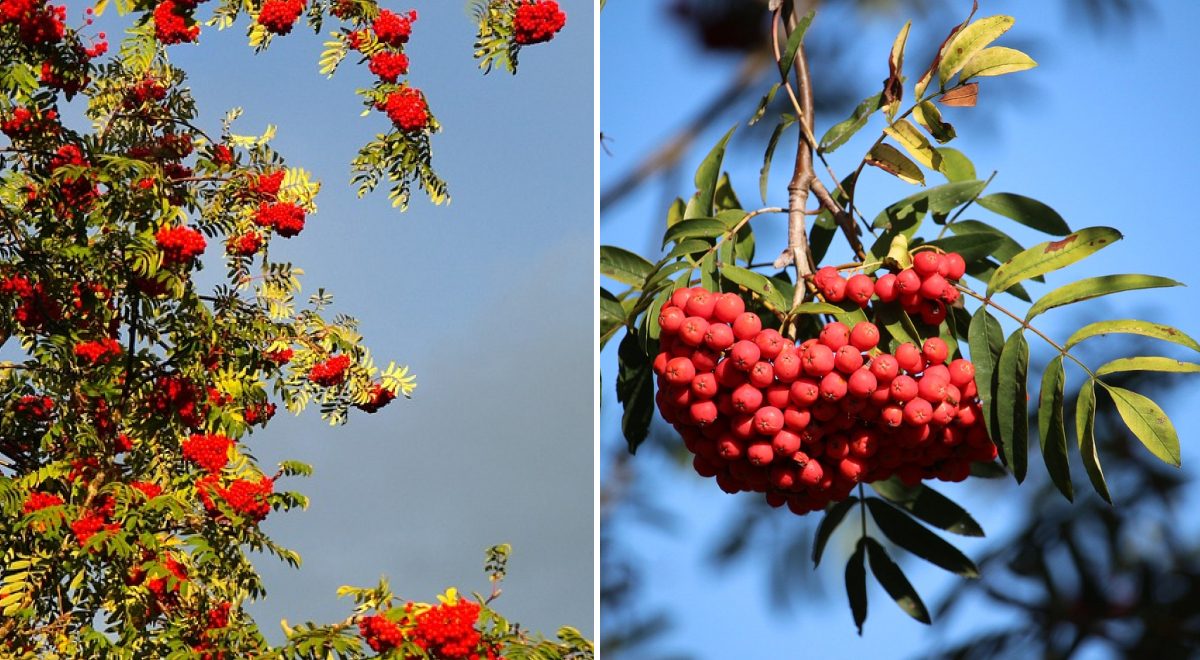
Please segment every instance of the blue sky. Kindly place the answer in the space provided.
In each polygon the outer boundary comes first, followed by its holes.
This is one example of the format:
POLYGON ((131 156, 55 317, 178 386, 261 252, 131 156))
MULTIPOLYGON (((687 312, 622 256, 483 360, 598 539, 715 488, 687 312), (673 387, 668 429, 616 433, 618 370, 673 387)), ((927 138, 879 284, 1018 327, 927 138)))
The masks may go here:
MULTIPOLYGON (((189 71, 203 126, 215 132, 226 109, 246 108, 234 131, 256 135, 269 123, 279 127, 274 148, 324 181, 318 209, 299 238, 274 244, 272 256, 305 268, 304 294, 323 287, 335 295, 336 311, 355 315, 377 360, 408 364, 419 381, 413 401, 397 401, 379 414, 353 416, 348 426, 330 429, 313 409, 296 419, 282 413, 249 444, 264 466, 289 457, 314 464, 315 476, 280 484, 311 496, 309 510, 271 517, 264 525, 279 543, 301 552, 305 563, 298 572, 267 556, 258 561, 270 596, 252 608, 267 634, 279 638, 278 619, 330 621, 343 619, 352 604, 335 599, 342 584, 371 585, 385 573, 401 596, 428 601, 449 586, 487 592, 482 566, 485 548, 505 541, 515 546, 500 610, 527 628, 551 633, 565 623, 592 634, 592 373, 579 361, 592 337, 593 149, 593 8, 586 0, 561 0, 568 24, 552 43, 524 49, 519 75, 481 74, 472 58, 474 29, 464 1, 417 0, 383 7, 420 13, 409 47, 410 82, 424 91, 444 130, 433 139, 435 169, 449 182, 453 203, 438 208, 417 198, 406 215, 390 209, 385 192, 358 201, 349 185, 349 160, 374 133, 388 128, 382 113, 364 117, 354 89, 372 84, 366 68, 349 59, 332 81, 316 73, 322 38, 301 27, 258 56, 245 44, 244 22, 224 33, 205 27, 198 46, 174 46, 171 58, 189 71)), ((120 30, 108 13, 95 25, 115 42, 120 30)))
MULTIPOLYGON (((1087 310, 1107 318, 1146 317, 1200 336, 1193 243, 1180 237, 1195 224, 1193 193, 1200 179, 1193 157, 1200 145, 1190 111, 1197 99, 1194 68, 1200 49, 1191 28, 1200 18, 1200 3, 1151 2, 1152 11, 1100 34, 1065 13, 1066 3, 982 0, 979 15, 1012 14, 1017 24, 1001 44, 1021 45, 1041 64, 1034 70, 985 83, 980 104, 1000 103, 980 120, 967 108, 945 112, 959 130, 954 146, 970 155, 982 177, 999 170, 991 191, 1018 192, 1048 202, 1075 228, 1104 224, 1121 230, 1126 238, 1097 256, 1049 278, 1047 288, 1084 277, 1121 272, 1163 275, 1193 287, 1131 293, 1095 303, 1087 310)), ((667 607, 677 624, 654 649, 683 652, 697 658, 837 657, 884 652, 886 657, 905 657, 933 640, 962 632, 913 623, 874 586, 865 637, 857 638, 844 597, 841 569, 854 538, 836 535, 818 575, 829 597, 791 611, 772 610, 766 595, 766 567, 742 564, 717 572, 706 559, 707 550, 723 535, 735 502, 708 481, 673 467, 661 453, 646 451, 634 459, 654 480, 655 503, 677 517, 678 524, 671 532, 622 527, 622 541, 634 549, 646 576, 647 607, 667 607)), ((601 188, 623 174, 720 89, 738 62, 699 53, 666 19, 663 3, 613 1, 604 11, 601 41, 601 127, 612 155, 601 155, 601 188)), ((600 241, 654 255, 670 197, 690 194, 691 173, 708 148, 734 123, 731 117, 698 139, 675 181, 651 183, 604 215, 600 241)), ((810 30, 839 30, 859 44, 848 57, 862 98, 876 91, 886 74, 886 53, 906 16, 877 16, 868 21, 835 11, 819 15, 810 30)), ((1016 519, 1003 505, 1011 490, 962 483, 938 488, 963 502, 994 538, 1016 519)), ((756 202, 762 144, 745 149, 732 148, 725 164, 745 205, 756 202)), ((1185 470, 1196 464, 1200 413, 1180 395, 1163 401, 1182 440, 1185 470)), ((878 172, 868 172, 859 185, 858 200, 868 218, 912 189, 878 172)), ((601 424, 602 457, 620 449, 619 412, 609 376, 604 384, 601 424)), ((962 15, 935 15, 915 19, 909 45, 938 43, 962 15)), ((929 605, 954 582, 938 570, 912 565, 908 574, 929 605)), ((833 170, 845 175, 878 133, 878 120, 832 157, 833 170)), ((1079 322, 1072 308, 1046 313, 1044 328, 1061 341, 1079 322)), ((770 215, 759 225, 760 257, 771 257, 783 246, 782 228, 772 229, 770 215)), ((768 205, 786 205, 786 156, 777 157, 768 205)), ((989 541, 954 538, 955 544, 976 557, 989 541)), ((604 374, 615 374, 615 341, 600 357, 604 374)), ((1012 234, 1027 245, 1044 239, 1011 224, 1012 234)), ((908 92, 924 65, 910 55, 908 92)), ((830 257, 844 261, 850 252, 839 236, 830 257)), ((748 118, 759 96, 745 98, 740 118, 748 118)), ((781 527, 802 524, 779 511, 781 527)), ((1079 387, 1079 373, 1068 371, 1068 387, 1079 387)), ((1077 482, 1083 473, 1073 450, 1071 458, 1077 482)), ((1162 354, 1190 358, 1164 345, 1162 354)), ((1043 469, 1035 454, 1030 472, 1043 469)), ((818 122, 819 136, 831 123, 818 122)))

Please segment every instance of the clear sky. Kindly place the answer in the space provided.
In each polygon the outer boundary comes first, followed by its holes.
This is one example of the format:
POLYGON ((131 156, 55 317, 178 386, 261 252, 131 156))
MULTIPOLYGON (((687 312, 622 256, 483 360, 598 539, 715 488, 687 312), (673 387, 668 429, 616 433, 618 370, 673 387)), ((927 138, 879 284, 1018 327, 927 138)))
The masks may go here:
MULTIPOLYGON (((409 81, 424 91, 444 130, 433 138, 434 167, 449 182, 453 203, 434 208, 418 196, 406 215, 390 209, 385 192, 358 201, 349 185, 349 161, 364 142, 388 126, 382 113, 364 117, 354 89, 371 84, 370 73, 350 58, 332 81, 316 73, 322 38, 301 27, 258 56, 246 45, 243 23, 224 33, 205 27, 198 46, 175 46, 171 58, 190 72, 204 127, 217 130, 223 112, 237 105, 246 109, 234 132, 259 134, 269 122, 280 127, 274 148, 324 181, 317 212, 299 237, 273 244, 272 255, 305 268, 304 295, 321 286, 335 295, 335 310, 356 316, 377 360, 408 364, 419 381, 413 401, 397 401, 376 415, 353 415, 349 426, 330 429, 313 409, 296 419, 283 412, 249 444, 265 467, 288 457, 314 464, 315 476, 280 484, 311 496, 309 510, 270 517, 265 527, 278 542, 301 553, 305 562, 299 572, 267 555, 257 562, 270 595, 253 609, 266 633, 279 638, 278 619, 339 621, 353 604, 335 599, 342 584, 370 585, 386 573, 400 596, 427 601, 448 587, 487 592, 482 565, 487 546, 508 541, 514 548, 500 611, 529 628, 550 633, 565 623, 592 635, 592 374, 586 363, 592 327, 593 11, 589 0, 559 0, 568 22, 553 42, 524 49, 518 76, 480 73, 472 57, 474 28, 464 1, 418 0, 383 7, 420 13, 407 52, 411 61, 409 81)), ((116 42, 115 11, 96 24, 116 42)), ((81 16, 83 3, 72 4, 71 17, 81 16)))
MULTIPOLYGON (((1193 285, 1189 288, 1122 294, 1089 309, 1108 318, 1144 317, 1178 326, 1194 337, 1200 334, 1193 241, 1180 238, 1195 225, 1194 192, 1200 180, 1194 156, 1200 146, 1193 118, 1197 97, 1194 68, 1200 49, 1192 28, 1200 19, 1200 3, 1159 1, 1137 21, 1119 23, 1099 34, 1064 10, 1068 3, 981 0, 980 17, 1003 12, 1017 17, 1006 43, 1028 50, 1040 67, 983 85, 981 104, 1001 103, 976 120, 967 108, 946 111, 960 138, 952 144, 972 157, 982 177, 998 169, 992 191, 1016 191, 1051 203, 1074 228, 1105 224, 1122 230, 1126 239, 1097 256, 1049 278, 1049 287, 1088 276, 1121 272, 1163 275, 1193 285)), ((621 540, 642 562, 646 608, 666 608, 676 623, 654 648, 700 658, 905 657, 954 632, 909 621, 876 585, 871 587, 866 636, 856 637, 842 586, 842 571, 853 537, 836 536, 816 577, 827 597, 795 593, 795 602, 813 604, 790 611, 772 607, 766 593, 767 566, 739 564, 720 572, 707 561, 708 551, 727 533, 730 516, 742 509, 710 481, 674 467, 661 452, 645 451, 633 460, 652 477, 653 503, 678 519, 670 532, 623 526, 621 540)), ((601 156, 601 188, 615 180, 720 90, 738 62, 700 54, 665 17, 664 3, 613 0, 603 14, 601 44, 601 124, 611 155, 601 156)), ((675 180, 650 184, 605 214, 600 241, 653 255, 664 225, 666 201, 691 192, 691 173, 708 148, 735 122, 731 117, 700 138, 675 180)), ((877 91, 886 74, 886 53, 906 16, 879 16, 864 22, 842 11, 819 15, 810 30, 838 31, 859 44, 849 55, 861 98, 877 91)), ((1016 519, 1003 503, 1014 501, 1008 487, 970 484, 938 487, 963 502, 994 538, 1016 519)), ((602 355, 605 406, 601 416, 602 457, 620 448, 619 411, 613 390, 616 341, 602 355)), ((1200 413, 1185 395, 1162 401, 1180 434, 1186 470, 1197 464, 1200 413)), ((762 142, 745 149, 732 148, 726 164, 744 204, 756 202, 762 142)), ((867 217, 912 189, 872 171, 860 183, 858 197, 867 217)), ((954 579, 935 569, 910 564, 905 568, 927 604, 935 603, 954 579)), ((962 15, 916 17, 908 44, 937 44, 962 15)), ((836 172, 849 172, 878 131, 878 119, 831 159, 836 172)), ((1046 314, 1046 331, 1060 340, 1081 323, 1070 308, 1046 314)), ((759 256, 769 259, 783 246, 782 229, 770 230, 770 216, 761 220, 759 256), (777 236, 763 248, 764 234, 777 236)), ((772 183, 771 205, 786 205, 786 157, 779 156, 772 183)), ((953 537, 952 541, 975 557, 990 541, 953 537)), ((782 530, 807 524, 785 512, 773 512, 782 530)), ((1011 224, 1012 233, 1027 245, 1044 239, 1011 224)), ((923 63, 910 56, 908 92, 923 63)), ((759 95, 745 98, 739 118, 748 118, 759 95)), ((842 259, 850 253, 839 237, 830 258, 842 259)), ((1078 487, 1083 472, 1073 449, 1070 456, 1078 487)), ((1044 471, 1035 449, 1029 472, 1044 471)), ((1068 388, 1080 385, 1078 372, 1068 372, 1068 388)), ((1163 354, 1189 359, 1188 355, 1163 346, 1163 354)), ((981 620, 993 621, 990 614, 974 610, 981 620)), ((831 124, 819 121, 817 136, 831 124)), ((795 558, 804 571, 808 557, 795 558)))

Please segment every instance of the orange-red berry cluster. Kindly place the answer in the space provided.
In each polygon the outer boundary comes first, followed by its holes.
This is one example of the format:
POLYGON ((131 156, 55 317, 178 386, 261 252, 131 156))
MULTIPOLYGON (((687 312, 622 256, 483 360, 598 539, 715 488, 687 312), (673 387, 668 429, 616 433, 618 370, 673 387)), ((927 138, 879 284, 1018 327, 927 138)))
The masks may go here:
POLYGON ((33 46, 55 43, 62 40, 65 34, 66 7, 47 5, 44 0, 0 0, 0 27, 11 24, 16 24, 20 41, 33 46))
POLYGON ((695 456, 694 467, 703 476, 714 477, 725 492, 762 491, 773 506, 785 505, 798 514, 823 508, 827 502, 845 499, 856 485, 897 476, 910 485, 923 479, 962 480, 968 475, 971 461, 993 461, 997 452, 987 435, 980 412, 972 364, 967 359, 948 360, 948 346, 939 338, 928 339, 921 348, 909 343, 900 344, 893 355, 878 350, 879 329, 866 321, 850 327, 836 321, 825 326, 819 336, 795 345, 774 329, 763 329, 760 317, 746 311, 741 297, 694 288, 676 291, 660 313, 660 352, 653 363, 659 385, 656 402, 665 420, 673 424, 695 456))
POLYGON ((193 15, 195 9, 200 0, 163 0, 156 5, 153 12, 155 36, 158 41, 165 45, 195 42, 201 30, 193 15))
POLYGON ((562 29, 565 24, 566 16, 555 0, 531 0, 517 5, 513 19, 514 40, 517 44, 526 45, 550 41, 558 31, 562 29))
POLYGON ((308 376, 310 381, 318 385, 329 387, 337 386, 343 383, 346 377, 346 371, 351 363, 350 357, 344 354, 339 354, 317 363, 311 369, 308 376))
POLYGON ((31 491, 27 497, 23 504, 22 511, 26 515, 39 510, 53 506, 58 506, 64 504, 64 500, 59 496, 54 494, 37 491, 31 491))
POLYGON ((122 353, 122 347, 118 341, 111 338, 105 338, 101 340, 81 342, 75 345, 74 354, 86 363, 93 365, 106 364, 122 353))
POLYGON ((256 480, 236 479, 226 488, 221 486, 219 476, 211 473, 197 481, 196 486, 198 496, 206 510, 212 515, 220 515, 220 510, 213 496, 219 497, 232 509, 241 515, 256 521, 264 520, 270 511, 270 504, 266 498, 274 491, 274 481, 269 477, 262 477, 256 480))
POLYGON ((359 619, 360 634, 369 647, 379 653, 384 653, 401 645, 406 641, 410 641, 421 649, 430 657, 445 660, 474 660, 478 659, 497 660, 500 656, 497 648, 492 644, 485 642, 476 627, 481 609, 480 604, 460 598, 456 603, 440 603, 413 615, 414 603, 405 604, 405 614, 396 622, 381 614, 364 616, 359 619))
POLYGON ((306 0, 265 0, 262 5, 257 20, 267 31, 277 35, 285 35, 289 33, 306 7, 306 0))
POLYGON ((196 257, 203 253, 207 244, 202 234, 197 230, 184 226, 173 227, 163 226, 155 233, 156 242, 163 255, 163 265, 167 267, 178 264, 189 264, 196 257))
POLYGON ((186 459, 195 463, 205 470, 211 473, 216 473, 227 465, 229 458, 228 454, 233 445, 233 440, 226 436, 218 434, 193 434, 182 443, 183 454, 186 459))
POLYGON ((356 404, 356 407, 368 413, 374 413, 389 403, 395 398, 395 394, 391 390, 384 388, 379 382, 372 385, 370 392, 370 398, 364 403, 356 404))

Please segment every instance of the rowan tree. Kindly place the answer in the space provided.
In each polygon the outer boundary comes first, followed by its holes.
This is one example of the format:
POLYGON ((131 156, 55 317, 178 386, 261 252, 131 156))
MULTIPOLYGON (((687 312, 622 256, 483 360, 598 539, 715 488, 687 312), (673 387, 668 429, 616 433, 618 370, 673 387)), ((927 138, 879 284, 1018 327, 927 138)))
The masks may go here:
POLYGON ((1107 405, 1154 457, 1171 466, 1180 465, 1179 437, 1164 411, 1147 397, 1123 386, 1129 372, 1197 373, 1200 365, 1159 356, 1138 356, 1089 365, 1073 348, 1105 334, 1140 335, 1200 351, 1200 345, 1178 329, 1139 319, 1119 319, 1086 324, 1060 340, 1043 331, 1037 318, 1049 310, 1127 291, 1180 286, 1175 280, 1142 274, 1109 275, 1062 283, 1035 299, 1029 289, 1123 238, 1119 230, 1104 225, 1073 230, 1049 205, 1017 193, 999 192, 963 152, 946 145, 959 136, 942 112, 986 103, 988 78, 1034 69, 1033 57, 995 42, 1014 24, 1009 16, 968 17, 948 33, 931 60, 906 76, 904 59, 911 22, 901 27, 887 58, 882 89, 859 103, 847 118, 818 133, 814 120, 814 90, 803 43, 814 16, 792 2, 770 2, 772 46, 780 80, 768 88, 748 124, 772 121, 759 180, 763 207, 742 202, 749 196, 733 187, 740 175, 722 170, 726 147, 737 126, 724 135, 697 167, 694 192, 668 205, 660 252, 645 256, 612 244, 600 249, 600 347, 618 337, 616 391, 623 409, 621 428, 631 453, 644 441, 655 414, 673 427, 696 472, 728 493, 751 492, 785 515, 821 515, 812 544, 814 565, 820 562, 830 535, 841 525, 853 525, 859 538, 843 570, 847 595, 859 633, 866 617, 866 569, 909 616, 929 624, 929 611, 893 557, 898 548, 967 579, 980 576, 978 566, 933 529, 968 536, 983 535, 972 516, 928 483, 1027 475, 1030 426, 1036 430, 1047 475, 1064 498, 1075 498, 1068 457, 1068 426, 1072 426, 1084 470, 1095 493, 1111 502, 1095 439, 1096 406, 1107 405), (878 172, 921 188, 872 215, 855 198, 878 172), (874 121, 881 128, 849 173, 835 174, 827 157, 874 121), (771 164, 789 131, 797 133, 794 166, 786 189, 770 187, 771 164), (1007 221, 1047 234, 1050 239, 1027 248, 1008 234, 1007 221), (1053 356, 1039 375, 1030 370, 1029 340, 1046 342, 1053 356), (756 248, 784 237, 783 253, 756 257, 756 248), (840 233, 849 253, 840 255, 830 249, 840 233), (787 112, 771 112, 776 97, 786 98, 787 112), (1067 390, 1068 367, 1082 385, 1067 390), (879 534, 869 533, 868 514, 879 534))
MULTIPOLYGON (((299 237, 315 212, 319 182, 271 147, 272 129, 261 135, 238 134, 236 109, 226 114, 218 131, 205 131, 184 71, 170 57, 173 50, 202 42, 203 31, 243 27, 256 51, 304 25, 329 36, 317 66, 326 75, 353 59, 372 73, 374 84, 358 92, 380 129, 352 160, 352 183, 362 196, 383 185, 394 206, 404 209, 415 192, 440 205, 449 199, 447 185, 434 170, 435 103, 409 82, 406 44, 420 25, 417 11, 393 11, 368 0, 217 0, 210 9, 192 0, 117 0, 113 5, 131 24, 119 43, 92 29, 92 17, 110 8, 105 0, 76 17, 44 0, 3 0, 0 4, 0 247, 0 328, 12 359, 0 371, 0 641, 5 657, 414 657, 447 658, 591 657, 591 643, 568 626, 552 642, 510 623, 493 608, 510 549, 502 544, 488 550, 485 567, 494 591, 470 596, 451 588, 431 603, 402 599, 384 581, 372 588, 344 587, 338 595, 353 599, 352 613, 339 623, 287 626, 283 645, 270 645, 244 607, 266 593, 247 552, 265 552, 298 566, 299 555, 276 544, 259 526, 271 514, 307 505, 304 495, 288 489, 312 468, 295 460, 263 466, 253 456, 249 440, 283 407, 295 414, 315 405, 330 424, 345 424, 351 412, 373 414, 413 392, 417 381, 403 365, 377 365, 350 316, 332 313, 327 293, 300 300, 300 268, 270 258, 274 243, 299 237), (223 269, 222 282, 209 292, 195 280, 204 267, 223 269)), ((551 40, 567 19, 553 0, 493 0, 478 3, 480 68, 502 67, 515 73, 520 48, 551 40)))

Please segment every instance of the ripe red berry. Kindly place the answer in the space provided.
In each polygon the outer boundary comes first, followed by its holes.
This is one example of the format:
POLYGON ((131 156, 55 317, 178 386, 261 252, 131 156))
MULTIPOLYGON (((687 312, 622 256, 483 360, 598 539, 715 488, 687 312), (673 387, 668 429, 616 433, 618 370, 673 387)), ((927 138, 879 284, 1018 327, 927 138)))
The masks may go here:
POLYGON ((835 321, 824 326, 819 335, 819 342, 831 349, 836 350, 848 344, 850 340, 850 330, 845 324, 835 321))
POLYGON ((677 357, 668 361, 666 365, 665 375, 669 383, 680 385, 690 384, 693 379, 696 375, 696 370, 694 365, 690 359, 685 357, 677 357))
POLYGON ((900 295, 917 293, 921 286, 921 278, 913 269, 909 268, 901 271, 896 277, 895 289, 900 295))
POLYGON ((947 313, 946 308, 942 302, 934 300, 926 300, 920 308, 919 312, 922 322, 927 325, 934 326, 940 325, 941 322, 945 320, 947 313))
POLYGON ((688 354, 687 356, 693 363, 696 369, 697 373, 703 373, 712 372, 720 358, 720 354, 705 346, 701 346, 688 354))
POLYGON ((912 259, 913 269, 922 279, 926 279, 933 275, 937 274, 942 260, 939 254, 931 250, 925 250, 912 255, 912 259))
POLYGON ((900 375, 891 381, 889 388, 893 400, 899 403, 904 403, 910 401, 918 395, 918 384, 914 379, 906 375, 900 375))
POLYGON ((912 426, 918 426, 928 424, 932 417, 933 409, 931 403, 921 398, 914 398, 906 403, 904 407, 904 419, 906 423, 912 426))
POLYGON ((714 398, 718 392, 718 385, 715 376, 711 373, 698 374, 691 380, 690 389, 693 399, 706 400, 714 398))
POLYGON ((719 296, 714 307, 713 314, 714 319, 724 323, 732 323, 745 312, 745 304, 741 297, 733 293, 726 293, 719 296))
POLYGON ((696 316, 708 320, 713 313, 717 300, 716 295, 704 289, 698 291, 694 291, 687 301, 684 309, 688 316, 696 316))
POLYGON ((800 450, 801 446, 801 437, 785 429, 775 434, 772 439, 771 444, 776 454, 780 456, 789 456, 800 450))
POLYGON ((939 273, 949 280, 960 280, 965 273, 966 266, 964 258, 959 253, 948 253, 944 255, 942 262, 942 268, 939 269, 939 273))
POLYGON ((736 340, 753 340, 762 330, 761 319, 754 313, 747 312, 739 315, 732 324, 736 340))
POLYGON ((754 414, 754 420, 753 425, 755 429, 760 435, 773 436, 783 428, 783 414, 778 408, 767 406, 758 409, 754 414))
POLYGON ((747 383, 737 387, 732 393, 731 400, 734 409, 739 412, 748 414, 756 412, 761 406, 763 402, 763 394, 761 390, 747 383))
POLYGON ((802 365, 805 373, 811 376, 822 377, 834 369, 835 363, 835 357, 833 351, 827 346, 823 344, 814 344, 807 349, 801 356, 802 365))
POLYGON ((922 281, 920 288, 921 297, 932 300, 937 300, 941 298, 944 290, 948 285, 944 277, 935 272, 922 281))
POLYGON ((753 365, 758 362, 761 356, 761 350, 755 342, 746 340, 742 340, 735 343, 730 350, 729 359, 735 368, 745 372, 749 372, 753 365))
POLYGON ((835 352, 835 368, 844 374, 851 374, 863 365, 863 358, 861 352, 856 348, 850 345, 844 345, 835 352))
POLYGON ((861 307, 866 307, 875 292, 875 286, 873 280, 868 276, 864 274, 857 274, 849 278, 846 285, 845 292, 846 298, 856 303, 861 307))
POLYGON ((836 401, 845 397, 848 391, 848 384, 844 376, 836 371, 832 371, 823 377, 820 384, 820 390, 821 398, 828 401, 836 401))
POLYGON ((895 356, 898 363, 901 368, 910 373, 919 373, 925 368, 924 358, 919 349, 912 342, 905 342, 898 346, 896 350, 895 356))
POLYGON ((848 392, 851 396, 859 398, 865 398, 871 395, 878 387, 878 381, 875 375, 867 368, 859 368, 850 375, 847 382, 848 392))
POLYGON ((947 343, 938 337, 931 337, 925 341, 922 347, 922 355, 929 365, 939 365, 944 363, 948 356, 949 351, 947 343))
POLYGON ((730 358, 719 362, 714 369, 714 374, 719 384, 723 387, 731 390, 746 382, 747 378, 744 372, 737 369, 734 363, 730 358))
POLYGON ((811 421, 811 412, 805 409, 798 409, 791 407, 783 408, 785 427, 797 432, 805 430, 809 425, 811 421))
POLYGON ((872 323, 863 321, 856 324, 851 331, 849 337, 849 343, 860 351, 865 352, 875 348, 878 344, 880 337, 879 331, 876 325, 872 323))
POLYGON ((885 353, 875 356, 872 360, 870 366, 871 371, 876 377, 880 383, 889 383, 899 374, 900 368, 899 363, 895 356, 885 353))
POLYGON ((903 422, 903 409, 896 405, 888 405, 883 408, 880 413, 880 420, 885 426, 893 429, 900 427, 903 422))
POLYGON ((802 367, 800 355, 795 349, 784 349, 775 359, 773 364, 775 377, 782 383, 792 383, 799 375, 802 367))
POLYGON ((684 289, 678 289, 673 292, 670 299, 670 304, 675 307, 679 308, 681 311, 686 307, 686 303, 693 293, 689 287, 684 289))
POLYGON ((749 383, 754 386, 760 388, 766 388, 774 383, 774 371, 770 362, 760 360, 753 365, 749 372, 749 383))
POLYGON ((715 421, 718 416, 718 412, 716 404, 710 400, 704 401, 697 401, 690 404, 689 412, 694 423, 699 424, 709 424, 715 421))
POLYGON ((777 384, 766 387, 764 391, 764 398, 767 404, 782 410, 790 405, 790 388, 785 385, 777 384))
POLYGON ((961 388, 974 380, 975 371, 972 363, 968 359, 960 358, 951 362, 949 366, 949 379, 952 384, 961 388))
POLYGON ((724 323, 710 323, 704 337, 704 344, 708 347, 715 351, 721 351, 732 346, 735 341, 734 333, 730 326, 724 323))
POLYGON ((917 382, 918 388, 917 392, 918 396, 933 404, 941 403, 946 399, 946 389, 949 385, 948 381, 926 375, 917 382))
POLYGON ((684 321, 678 333, 679 338, 685 343, 690 346, 700 346, 703 342, 709 326, 709 322, 702 318, 694 316, 689 316, 684 321))
POLYGON ((840 302, 846 298, 846 290, 847 282, 839 276, 835 279, 831 279, 822 284, 817 284, 818 290, 824 297, 827 302, 834 303, 840 302))
POLYGON ((758 333, 754 338, 754 342, 760 349, 762 358, 769 360, 774 359, 783 349, 788 343, 780 334, 777 330, 771 329, 765 329, 758 333))
POLYGON ((876 280, 874 284, 874 291, 881 302, 888 303, 893 302, 898 296, 900 292, 896 287, 897 281, 897 276, 891 273, 887 273, 876 280))

